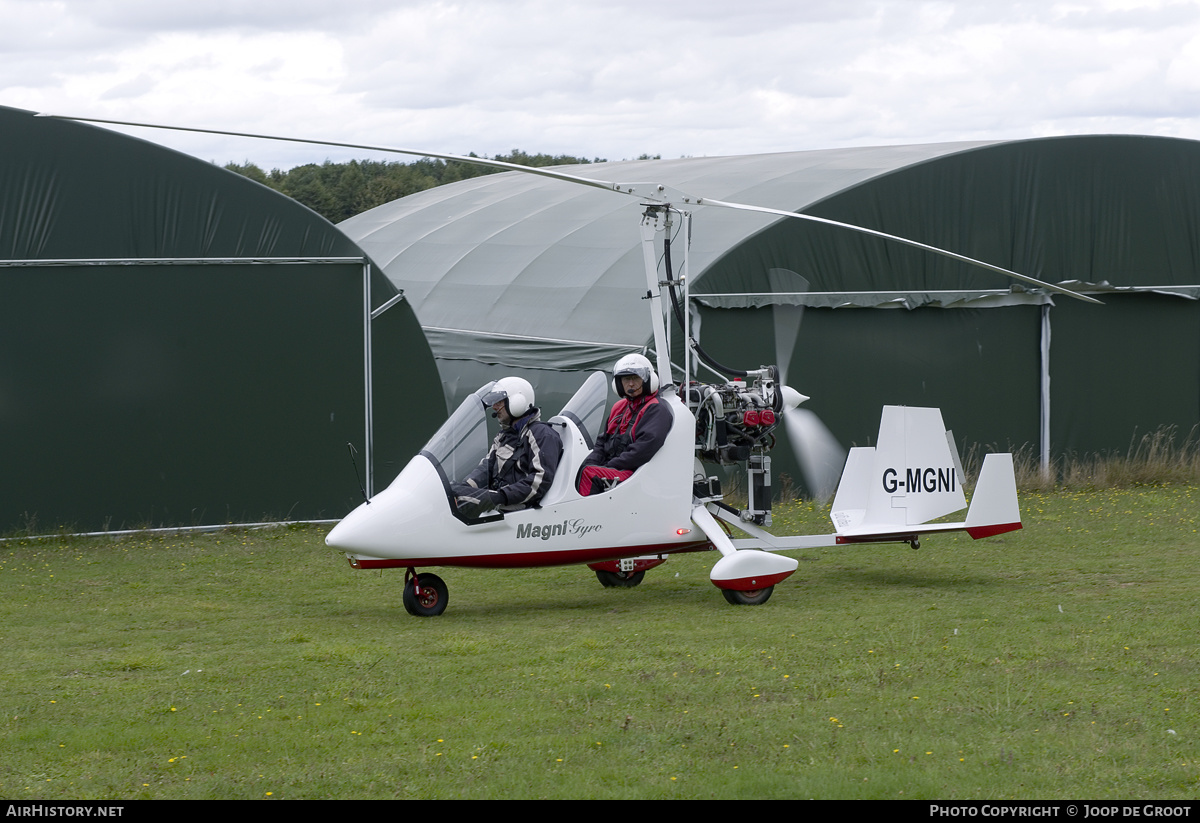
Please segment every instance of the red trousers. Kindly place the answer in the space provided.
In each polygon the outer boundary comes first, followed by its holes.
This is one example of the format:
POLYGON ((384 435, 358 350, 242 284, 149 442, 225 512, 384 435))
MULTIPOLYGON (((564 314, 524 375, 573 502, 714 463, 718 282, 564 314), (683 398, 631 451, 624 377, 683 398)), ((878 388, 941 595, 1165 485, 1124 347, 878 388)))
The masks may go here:
POLYGON ((589 496, 592 492, 594 480, 604 480, 609 479, 619 482, 631 476, 633 472, 629 470, 616 470, 597 465, 589 465, 583 469, 579 480, 578 489, 581 496, 589 496))

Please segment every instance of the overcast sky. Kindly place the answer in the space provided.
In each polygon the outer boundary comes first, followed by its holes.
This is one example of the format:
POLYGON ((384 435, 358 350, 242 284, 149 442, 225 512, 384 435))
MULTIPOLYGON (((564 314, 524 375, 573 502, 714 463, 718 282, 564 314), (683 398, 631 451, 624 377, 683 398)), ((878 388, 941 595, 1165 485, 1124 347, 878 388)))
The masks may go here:
MULTIPOLYGON (((1021 138, 1066 134, 1131 133, 1200 138, 1200 1, 1090 0, 1055 2, 868 0, 523 0, 451 2, 408 0, 0 0, 0 105, 54 113, 487 155, 520 150, 620 160, 646 153, 675 158, 852 146, 1021 138)), ((267 169, 382 154, 170 132, 120 129, 218 163, 252 161, 267 169)))

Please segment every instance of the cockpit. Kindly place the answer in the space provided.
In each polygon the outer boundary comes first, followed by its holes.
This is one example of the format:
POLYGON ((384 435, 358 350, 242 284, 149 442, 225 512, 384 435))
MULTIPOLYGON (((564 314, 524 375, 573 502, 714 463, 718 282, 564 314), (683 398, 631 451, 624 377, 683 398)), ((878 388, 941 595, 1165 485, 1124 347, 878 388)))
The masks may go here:
MULTIPOLYGON (((451 486, 466 477, 486 457, 494 432, 494 425, 489 427, 489 408, 485 401, 495 383, 490 381, 468 396, 431 438, 421 451, 437 471, 445 490, 447 504, 455 516, 467 523, 490 522, 503 518, 503 513, 496 512, 477 518, 463 518, 455 505, 451 486)), ((608 384, 606 374, 594 371, 557 415, 546 419, 544 408, 542 419, 557 429, 563 444, 563 452, 555 478, 541 502, 543 506, 577 496, 573 481, 580 465, 592 448, 596 437, 604 425, 608 384)))

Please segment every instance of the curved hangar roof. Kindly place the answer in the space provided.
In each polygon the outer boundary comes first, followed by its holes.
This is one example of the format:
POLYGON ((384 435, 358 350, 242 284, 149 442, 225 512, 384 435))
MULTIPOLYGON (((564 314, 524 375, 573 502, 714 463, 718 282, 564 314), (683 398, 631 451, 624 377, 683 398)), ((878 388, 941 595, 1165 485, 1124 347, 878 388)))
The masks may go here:
MULTIPOLYGON (((570 173, 619 182, 658 182, 704 197, 802 212, 865 226, 955 251, 1052 282, 1112 283, 1116 285, 1193 284, 1200 250, 1189 239, 1199 208, 1200 142, 1149 137, 1087 136, 1030 140, 842 149, 747 156, 623 162, 565 167, 570 173)), ((378 262, 411 302, 437 357, 570 370, 606 363, 619 350, 644 347, 651 333, 639 299, 645 291, 638 226, 641 208, 634 198, 522 173, 502 173, 440 187, 380 206, 339 226, 378 262)), ((782 299, 814 305, 946 305, 1001 292, 1004 300, 1045 301, 1046 296, 1023 294, 1005 277, 882 240, 813 223, 725 209, 695 207, 690 265, 694 293, 775 293, 765 273, 773 267, 794 270, 809 280, 809 293, 782 299)), ((708 304, 746 305, 745 298, 712 298, 708 304)))
MULTIPOLYGON (((570 361, 606 359, 614 348, 643 347, 651 332, 639 300, 645 289, 639 234, 640 206, 635 198, 514 171, 472 179, 400 198, 338 225, 376 261, 411 302, 436 352, 446 356, 463 344, 495 362, 523 365, 521 340, 556 341, 570 361), (513 348, 505 358, 497 349, 513 348)), ((748 156, 624 162, 562 167, 570 173, 620 182, 655 181, 717 199, 795 210, 897 168, 982 144, 960 144, 867 150, 855 149, 748 156)), ((689 264, 694 275, 775 220, 772 216, 720 209, 697 210, 689 264)))

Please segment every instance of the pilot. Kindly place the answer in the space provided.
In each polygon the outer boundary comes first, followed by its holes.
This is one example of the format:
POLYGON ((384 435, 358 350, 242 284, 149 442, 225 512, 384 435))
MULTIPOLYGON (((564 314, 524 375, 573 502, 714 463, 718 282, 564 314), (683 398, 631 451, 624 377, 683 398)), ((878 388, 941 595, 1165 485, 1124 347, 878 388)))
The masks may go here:
POLYGON ((580 495, 587 496, 627 479, 638 468, 648 462, 661 447, 671 428, 673 418, 670 410, 660 403, 658 395, 658 377, 649 360, 641 354, 630 354, 618 360, 613 369, 613 387, 620 400, 614 404, 604 433, 599 436, 592 451, 584 461, 577 487, 580 495))
POLYGON ((540 421, 540 410, 534 405, 535 397, 531 384, 522 378, 509 376, 495 382, 483 399, 484 406, 490 406, 501 427, 486 456, 468 476, 451 487, 459 510, 468 518, 473 518, 490 509, 511 511, 536 506, 552 483, 563 449, 561 439, 551 426, 540 421))

